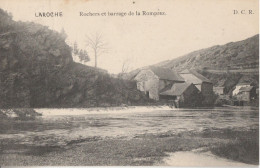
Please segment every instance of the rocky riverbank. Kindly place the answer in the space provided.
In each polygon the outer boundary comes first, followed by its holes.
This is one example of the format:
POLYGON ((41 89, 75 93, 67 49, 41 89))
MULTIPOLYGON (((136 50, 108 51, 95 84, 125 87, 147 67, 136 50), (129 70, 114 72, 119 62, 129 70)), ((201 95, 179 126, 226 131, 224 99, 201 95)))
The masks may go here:
POLYGON ((71 143, 64 147, 58 146, 36 146, 16 145, 1 147, 0 162, 2 166, 98 166, 125 166, 129 165, 134 166, 161 165, 165 165, 166 163, 164 159, 171 155, 168 154, 180 151, 190 151, 196 149, 205 148, 204 152, 209 151, 218 156, 229 159, 229 162, 236 161, 253 165, 259 165, 258 144, 258 130, 244 131, 234 131, 227 129, 223 130, 210 130, 197 134, 190 132, 183 133, 175 135, 169 134, 149 134, 133 138, 134 139, 105 139, 101 140, 97 139, 88 139, 71 143))
POLYGON ((30 120, 5 119, 0 122, 0 161, 1 165, 18 166, 44 166, 48 165, 55 166, 74 166, 78 165, 82 166, 99 165, 140 165, 165 165, 165 159, 171 156, 172 153, 179 152, 187 152, 199 149, 204 149, 201 153, 209 152, 213 155, 229 160, 228 162, 239 162, 252 165, 257 165, 259 156, 259 114, 258 109, 242 109, 226 108, 204 109, 171 109, 168 107, 114 107, 116 108, 80 109, 36 109, 35 111, 43 115, 30 120))
POLYGON ((28 109, 24 108, 26 109, 0 109, 0 121, 3 120, 20 120, 24 121, 29 120, 34 120, 37 116, 41 116, 43 114, 38 113, 33 109, 28 109))

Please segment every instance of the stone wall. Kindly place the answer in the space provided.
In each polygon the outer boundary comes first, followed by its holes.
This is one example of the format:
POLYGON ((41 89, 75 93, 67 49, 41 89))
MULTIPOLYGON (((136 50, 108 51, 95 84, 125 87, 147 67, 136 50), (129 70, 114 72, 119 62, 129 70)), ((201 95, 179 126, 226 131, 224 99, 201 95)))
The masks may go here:
POLYGON ((141 91, 147 92, 149 93, 149 97, 150 99, 159 100, 159 81, 158 77, 150 70, 148 69, 146 70, 142 70, 135 78, 135 79, 137 82, 137 88, 141 91))

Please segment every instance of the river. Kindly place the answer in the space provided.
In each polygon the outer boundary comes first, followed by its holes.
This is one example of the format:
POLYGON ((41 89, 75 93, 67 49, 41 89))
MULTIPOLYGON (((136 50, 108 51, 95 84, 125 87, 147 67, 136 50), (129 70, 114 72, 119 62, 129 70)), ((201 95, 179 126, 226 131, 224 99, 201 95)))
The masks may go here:
POLYGON ((10 123, 1 123, 1 126, 5 128, 1 130, 0 139, 3 143, 6 139, 14 143, 45 146, 43 145, 65 145, 71 141, 89 138, 90 139, 100 139, 119 138, 126 139, 141 135, 148 134, 170 133, 175 134, 188 131, 199 132, 208 129, 223 129, 227 128, 243 130, 254 129, 258 129, 259 115, 258 109, 249 107, 233 108, 227 107, 223 108, 201 109, 173 109, 166 107, 135 107, 127 108, 110 110, 104 109, 95 110, 83 109, 36 109, 36 111, 44 115, 33 121, 17 121, 10 123))

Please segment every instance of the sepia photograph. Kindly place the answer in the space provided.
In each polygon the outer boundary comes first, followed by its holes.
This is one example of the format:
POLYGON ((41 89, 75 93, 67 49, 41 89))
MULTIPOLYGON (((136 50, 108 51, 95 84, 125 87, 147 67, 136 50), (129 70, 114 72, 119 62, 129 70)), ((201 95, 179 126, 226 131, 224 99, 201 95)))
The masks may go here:
POLYGON ((0 167, 43 166, 159 166, 184 167, 259 167, 259 0, 51 0, 0 0, 0 167))

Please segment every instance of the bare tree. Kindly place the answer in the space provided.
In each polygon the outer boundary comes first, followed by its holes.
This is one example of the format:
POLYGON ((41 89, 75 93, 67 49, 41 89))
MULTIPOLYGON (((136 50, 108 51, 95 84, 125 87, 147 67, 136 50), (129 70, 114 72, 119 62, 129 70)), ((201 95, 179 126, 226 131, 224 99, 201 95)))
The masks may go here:
POLYGON ((86 36, 86 41, 88 48, 89 46, 92 51, 93 51, 95 59, 95 67, 97 67, 97 58, 102 54, 106 52, 107 52, 107 43, 105 43, 103 39, 102 34, 98 33, 97 33, 93 36, 86 36))
POLYGON ((126 59, 124 59, 123 62, 121 69, 121 71, 118 75, 119 78, 123 78, 123 76, 127 74, 129 71, 134 70, 131 68, 133 68, 131 64, 132 62, 132 60, 128 58, 126 59))
POLYGON ((128 57, 128 59, 125 59, 123 62, 121 72, 123 74, 127 73, 130 69, 131 68, 130 63, 131 65, 131 61, 128 57))

